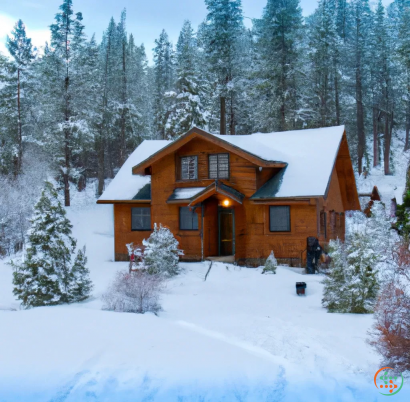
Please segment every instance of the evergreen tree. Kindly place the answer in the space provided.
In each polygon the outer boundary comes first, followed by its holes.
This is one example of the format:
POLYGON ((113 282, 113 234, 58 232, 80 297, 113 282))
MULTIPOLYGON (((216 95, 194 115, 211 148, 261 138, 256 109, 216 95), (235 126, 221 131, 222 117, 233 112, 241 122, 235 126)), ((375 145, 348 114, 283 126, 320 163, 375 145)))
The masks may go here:
POLYGON ((277 264, 278 266, 277 261, 272 250, 265 263, 262 273, 263 274, 267 272, 271 272, 274 274, 276 274, 277 264))
POLYGON ((21 19, 17 21, 12 32, 11 37, 7 36, 7 40, 6 45, 8 50, 14 61, 14 68, 16 72, 16 89, 15 87, 17 105, 16 106, 16 112, 12 114, 16 116, 16 127, 13 131, 17 132, 17 157, 15 161, 15 174, 19 173, 22 167, 23 141, 22 127, 25 120, 26 111, 24 99, 24 91, 27 90, 25 83, 26 79, 27 71, 31 63, 34 58, 33 47, 31 43, 31 39, 26 36, 25 27, 21 19))
POLYGON ((240 92, 237 81, 241 77, 242 55, 240 41, 244 33, 242 7, 240 0, 204 0, 208 10, 208 13, 204 27, 204 46, 206 55, 207 65, 215 77, 214 79, 217 84, 215 98, 219 101, 215 103, 219 110, 220 125, 219 130, 221 134, 226 134, 226 120, 228 123, 230 134, 236 134, 238 99, 240 92), (228 117, 226 119, 226 109, 228 117))
POLYGON ((159 39, 155 40, 154 57, 154 98, 154 121, 156 136, 161 139, 166 139, 165 128, 165 123, 167 119, 167 103, 164 98, 165 94, 173 89, 174 85, 174 53, 172 43, 169 41, 168 34, 163 30, 160 35, 159 39))
POLYGON ((148 240, 143 240, 143 245, 145 246, 144 255, 144 264, 149 274, 166 274, 170 276, 173 276, 179 273, 179 268, 178 264, 180 255, 183 255, 183 251, 178 248, 179 243, 175 238, 170 230, 164 226, 155 224, 154 226, 154 230, 151 234, 148 240))
POLYGON ((299 90, 301 81, 300 72, 301 53, 300 42, 302 31, 302 13, 298 0, 268 0, 261 19, 256 21, 255 27, 260 63, 261 88, 262 92, 261 102, 264 112, 261 117, 266 123, 266 131, 283 131, 294 127, 297 120, 297 113, 301 94, 299 90))
POLYGON ((334 0, 321 0, 316 11, 308 20, 309 44, 309 58, 311 62, 309 65, 312 86, 307 95, 314 96, 310 98, 310 110, 314 113, 310 121, 310 125, 323 127, 331 125, 340 125, 340 73, 339 58, 341 42, 338 35, 337 30, 335 14, 336 9, 334 0))
POLYGON ((179 136, 186 132, 194 126, 204 129, 205 123, 205 113, 201 101, 202 89, 197 76, 198 72, 196 68, 197 62, 197 52, 196 43, 193 30, 189 21, 185 21, 176 48, 176 73, 177 77, 175 86, 176 92, 170 91, 165 94, 170 104, 168 107, 167 118, 165 125, 165 134, 167 138, 174 138, 179 136))
POLYGON ((50 182, 46 182, 45 187, 39 200, 35 206, 34 215, 31 221, 31 228, 28 234, 28 243, 24 260, 19 264, 11 263, 15 270, 13 280, 15 294, 24 307, 31 307, 62 304, 82 300, 88 297, 92 286, 88 276, 88 271, 85 267, 86 260, 84 250, 80 250, 73 265, 72 259, 75 253, 76 242, 71 233, 72 226, 67 217, 64 209, 59 201, 57 192, 50 182))
POLYGON ((331 241, 329 245, 332 261, 329 274, 323 281, 325 286, 322 304, 329 312, 352 313, 371 313, 376 300, 379 287, 375 266, 377 262, 377 255, 373 250, 370 243, 370 239, 363 233, 359 231, 353 233, 344 245, 339 239, 335 241, 331 241))

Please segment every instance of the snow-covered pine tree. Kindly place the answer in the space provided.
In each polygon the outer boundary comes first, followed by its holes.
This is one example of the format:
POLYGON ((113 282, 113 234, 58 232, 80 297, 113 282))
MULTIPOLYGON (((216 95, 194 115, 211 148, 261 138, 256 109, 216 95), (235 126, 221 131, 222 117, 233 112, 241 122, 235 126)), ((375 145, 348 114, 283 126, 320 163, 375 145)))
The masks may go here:
POLYGON ((341 41, 337 33, 335 13, 336 11, 336 5, 334 0, 321 0, 313 15, 309 17, 307 21, 309 44, 308 56, 310 61, 308 74, 311 76, 310 82, 313 86, 306 92, 306 96, 309 101, 309 109, 312 114, 309 120, 309 126, 318 127, 322 127, 340 124, 340 82, 339 49, 341 45, 341 41))
POLYGON ((166 139, 165 129, 165 125, 167 118, 167 102, 164 97, 165 93, 171 91, 174 87, 174 52, 172 43, 169 40, 168 34, 163 30, 160 35, 159 39, 155 40, 154 57, 154 109, 154 118, 155 134, 158 139, 166 139))
POLYGON ((346 69, 347 85, 354 89, 355 109, 350 112, 355 122, 355 127, 350 127, 352 133, 357 134, 351 137, 357 145, 357 162, 359 174, 363 172, 363 159, 365 155, 366 147, 366 126, 365 104, 369 94, 369 81, 370 75, 369 71, 371 54, 370 49, 372 31, 373 15, 368 0, 352 0, 349 9, 349 18, 352 22, 351 29, 348 30, 346 45, 346 69))
POLYGON ((70 302, 77 302, 82 301, 88 298, 93 288, 93 284, 89 277, 89 271, 86 266, 87 262, 86 252, 86 248, 84 245, 83 249, 78 249, 71 272, 72 276, 72 282, 70 288, 70 302))
POLYGON ((17 101, 15 112, 13 114, 15 117, 15 130, 17 133, 17 153, 15 163, 15 174, 17 174, 21 171, 23 151, 23 125, 27 120, 26 116, 28 112, 24 95, 25 91, 28 89, 26 84, 27 80, 27 72, 34 57, 33 47, 30 38, 27 37, 24 23, 19 19, 15 25, 10 37, 8 35, 6 45, 8 50, 13 59, 14 74, 13 81, 15 85, 15 97, 17 101))
POLYGON ((275 258, 273 250, 272 250, 265 263, 265 265, 263 269, 262 274, 269 272, 271 272, 274 274, 276 274, 277 264, 278 266, 277 262, 276 258, 275 258))
POLYGON ((170 276, 173 276, 179 273, 179 268, 178 264, 179 260, 179 256, 183 255, 183 251, 178 248, 179 244, 170 230, 165 226, 154 224, 154 230, 147 240, 143 239, 143 244, 145 248, 144 253, 144 264, 149 274, 166 274, 170 276))
POLYGON ((300 46, 302 31, 302 11, 299 4, 299 0, 268 0, 261 19, 255 21, 255 30, 259 55, 259 77, 264 81, 259 84, 263 92, 258 106, 261 110, 260 119, 267 122, 266 131, 282 131, 292 128, 297 121, 296 117, 299 104, 300 90, 303 86, 300 75, 301 50, 300 46))
POLYGON ((376 301, 379 288, 376 265, 378 258, 377 254, 373 250, 370 240, 364 233, 356 232, 349 237, 348 241, 344 244, 339 240, 330 242, 330 252, 332 259, 329 275, 325 278, 323 282, 325 286, 322 304, 327 308, 329 312, 352 313, 356 313, 360 314, 373 312, 373 308, 376 301))
POLYGON ((84 250, 80 250, 73 264, 73 257, 75 253, 76 242, 71 233, 72 226, 63 207, 59 201, 57 192, 50 182, 46 182, 41 196, 34 209, 34 214, 31 220, 31 227, 28 234, 28 242, 24 259, 20 264, 11 263, 15 270, 13 278, 14 293, 25 308, 32 307, 68 303, 88 298, 91 288, 91 283, 88 277, 88 271, 85 267, 86 260, 84 250))
POLYGON ((215 97, 217 101, 214 106, 216 110, 216 115, 221 117, 219 118, 220 126, 213 129, 226 135, 226 121, 228 122, 229 134, 236 134, 237 110, 238 96, 240 96, 240 88, 236 88, 236 81, 241 76, 242 58, 242 48, 239 46, 241 38, 244 34, 242 5, 240 0, 204 0, 208 11, 206 23, 203 27, 204 48, 208 67, 212 73, 217 84, 215 97))
POLYGON ((175 91, 166 92, 164 97, 168 98, 168 104, 167 119, 165 125, 165 136, 171 139, 176 138, 186 132, 194 126, 204 128, 206 124, 206 117, 201 100, 202 90, 198 76, 197 61, 197 48, 193 30, 190 21, 186 20, 184 24, 179 37, 176 49, 176 76, 175 91))

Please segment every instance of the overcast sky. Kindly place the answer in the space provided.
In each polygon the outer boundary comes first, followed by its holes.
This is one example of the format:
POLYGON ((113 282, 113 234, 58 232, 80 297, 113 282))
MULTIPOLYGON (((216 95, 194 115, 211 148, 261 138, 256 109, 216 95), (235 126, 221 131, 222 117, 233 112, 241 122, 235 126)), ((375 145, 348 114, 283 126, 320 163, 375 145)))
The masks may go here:
MULTIPOLYGON (((206 8, 203 0, 73 0, 74 12, 82 11, 84 18, 83 22, 86 28, 86 32, 90 37, 94 32, 99 40, 112 15, 117 22, 121 12, 125 7, 127 11, 127 33, 133 33, 137 43, 144 43, 149 59, 151 59, 155 40, 163 28, 167 31, 172 41, 176 43, 180 30, 185 19, 190 19, 195 28, 206 17, 206 8)), ((4 45, 6 35, 11 31, 16 20, 22 19, 26 26, 28 34, 32 39, 33 43, 38 47, 42 46, 49 38, 49 26, 52 22, 62 0, 0 0, 0 51, 7 53, 4 45)), ((260 17, 267 0, 242 0, 246 26, 252 25, 250 19, 260 17)), ((310 15, 314 10, 317 4, 317 0, 300 0, 304 16, 310 15)), ((388 4, 392 0, 383 0, 383 3, 388 4)))

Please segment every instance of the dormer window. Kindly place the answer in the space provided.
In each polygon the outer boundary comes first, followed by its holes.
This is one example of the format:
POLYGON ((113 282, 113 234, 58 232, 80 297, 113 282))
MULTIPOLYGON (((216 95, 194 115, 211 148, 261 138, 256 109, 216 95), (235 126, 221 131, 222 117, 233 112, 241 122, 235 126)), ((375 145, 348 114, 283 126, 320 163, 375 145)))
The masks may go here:
POLYGON ((196 180, 198 177, 198 160, 197 156, 186 156, 181 158, 181 179, 184 180, 196 180))
POLYGON ((209 155, 209 179, 229 179, 229 153, 224 153, 222 154, 215 154, 209 155))

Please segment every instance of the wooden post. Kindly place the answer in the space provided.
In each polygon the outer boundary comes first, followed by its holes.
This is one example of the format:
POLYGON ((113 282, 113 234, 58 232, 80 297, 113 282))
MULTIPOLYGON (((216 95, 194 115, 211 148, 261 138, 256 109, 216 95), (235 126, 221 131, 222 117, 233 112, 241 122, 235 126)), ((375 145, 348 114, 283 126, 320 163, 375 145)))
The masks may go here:
POLYGON ((226 119, 225 115, 226 111, 225 103, 225 99, 224 97, 220 97, 220 133, 221 135, 225 135, 226 133, 226 119))

